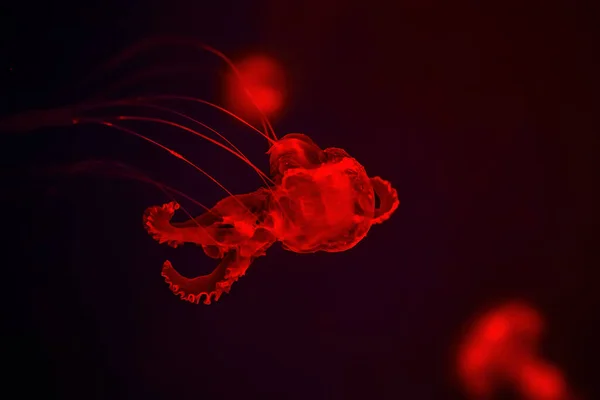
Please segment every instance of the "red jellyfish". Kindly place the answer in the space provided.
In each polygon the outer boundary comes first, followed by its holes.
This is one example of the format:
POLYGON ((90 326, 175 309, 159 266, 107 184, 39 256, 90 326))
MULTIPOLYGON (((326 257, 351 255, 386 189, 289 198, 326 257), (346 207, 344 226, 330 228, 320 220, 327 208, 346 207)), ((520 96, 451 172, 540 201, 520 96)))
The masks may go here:
MULTIPOLYGON (((256 109, 264 133, 229 110, 205 100, 181 95, 158 95, 85 103, 52 110, 32 111, 0 121, 0 130, 18 131, 38 129, 47 126, 98 124, 132 135, 161 148, 197 169, 226 191, 228 196, 201 215, 194 218, 175 201, 148 208, 143 215, 144 228, 158 241, 175 247, 184 243, 193 243, 201 246, 207 256, 221 261, 209 275, 192 278, 182 277, 167 260, 163 263, 162 274, 173 292, 188 302, 209 304, 230 290, 232 284, 244 275, 254 260, 263 255, 270 246, 278 241, 288 250, 299 253, 308 253, 320 251, 339 252, 352 248, 364 237, 372 226, 387 220, 399 205, 398 195, 389 182, 377 177, 369 177, 361 164, 342 149, 330 148, 323 150, 305 134, 290 134, 278 139, 265 115, 280 105, 277 96, 258 95, 254 87, 246 88, 247 76, 219 51, 190 39, 160 38, 141 43, 128 49, 101 68, 100 73, 142 51, 155 46, 169 44, 192 46, 213 53, 226 62, 240 82, 256 109), (160 142, 124 126, 129 121, 167 126, 191 133, 227 151, 250 166, 262 179, 264 186, 249 194, 234 195, 214 178, 181 154, 160 142), (212 127, 169 106, 167 102, 186 102, 212 107, 236 119, 269 141, 270 176, 261 171, 229 140, 212 127), (191 218, 185 222, 171 222, 171 218, 179 208, 191 218), (159 112, 161 117, 136 114, 142 110, 159 112), (125 113, 109 116, 116 110, 130 110, 125 113), (161 115, 173 116, 172 121, 161 115), (376 195, 380 203, 376 207, 376 195)), ((140 174, 127 172, 130 177, 154 183, 170 195, 186 195, 165 185, 159 184, 140 174)), ((274 71, 265 67, 264 60, 258 60, 258 74, 249 74, 260 83, 274 71)))
POLYGON ((149 233, 159 242, 175 246, 187 242, 201 245, 209 257, 221 259, 219 266, 209 275, 187 278, 179 274, 167 260, 164 264, 162 274, 173 292, 186 300, 197 304, 204 295, 204 303, 209 304, 213 298, 217 301, 223 292, 229 292, 231 285, 241 277, 256 258, 263 255, 274 242, 280 241, 285 249, 299 253, 310 253, 319 251, 340 252, 351 248, 364 238, 372 225, 380 223, 389 218, 399 205, 397 193, 388 182, 378 177, 369 178, 363 166, 341 149, 336 148, 320 149, 308 136, 301 134, 289 134, 272 144, 269 151, 271 173, 275 184, 249 194, 233 195, 222 200, 207 212, 186 222, 170 223, 171 218, 179 206, 174 202, 149 208, 144 215, 144 223, 149 233), (375 208, 375 195, 379 197, 380 205, 375 208))
POLYGON ((457 363, 458 375, 470 397, 474 399, 492 399, 499 387, 510 386, 526 400, 571 400, 564 378, 558 368, 541 358, 538 349, 538 342, 543 329, 543 320, 537 311, 528 305, 517 302, 511 302, 490 311, 481 317, 472 325, 459 348, 457 363))

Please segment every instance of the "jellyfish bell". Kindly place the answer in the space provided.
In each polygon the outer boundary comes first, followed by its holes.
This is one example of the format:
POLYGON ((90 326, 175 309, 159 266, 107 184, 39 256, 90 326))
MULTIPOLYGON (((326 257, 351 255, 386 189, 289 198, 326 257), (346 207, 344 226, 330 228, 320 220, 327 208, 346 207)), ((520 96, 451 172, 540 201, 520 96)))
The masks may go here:
POLYGON ((264 115, 270 118, 277 116, 284 105, 286 93, 285 73, 283 67, 272 57, 264 55, 254 55, 245 58, 236 65, 238 73, 228 73, 224 83, 224 95, 227 106, 233 111, 251 122, 257 122, 260 117, 259 111, 264 115))
POLYGON ((348 250, 358 243, 366 235, 374 220, 375 210, 375 190, 363 166, 342 149, 330 148, 323 150, 305 134, 293 133, 284 136, 273 145, 269 151, 272 176, 282 189, 277 192, 277 200, 283 207, 286 215, 293 215, 293 218, 280 219, 278 229, 286 234, 281 236, 284 248, 299 253, 319 251, 337 252, 348 250))
POLYGON ((290 169, 297 168, 311 169, 316 167, 325 161, 325 152, 311 139, 307 135, 298 133, 292 133, 284 136, 274 143, 273 143, 268 152, 269 156, 270 171, 276 181, 280 182, 286 171, 290 169))
POLYGON ((374 193, 365 169, 354 159, 349 157, 335 162, 325 162, 312 169, 298 168, 286 171, 276 197, 283 206, 286 215, 291 215, 295 217, 281 219, 281 240, 284 248, 299 253, 307 253, 319 251, 336 252, 344 251, 353 247, 364 238, 372 225, 375 211, 374 193))

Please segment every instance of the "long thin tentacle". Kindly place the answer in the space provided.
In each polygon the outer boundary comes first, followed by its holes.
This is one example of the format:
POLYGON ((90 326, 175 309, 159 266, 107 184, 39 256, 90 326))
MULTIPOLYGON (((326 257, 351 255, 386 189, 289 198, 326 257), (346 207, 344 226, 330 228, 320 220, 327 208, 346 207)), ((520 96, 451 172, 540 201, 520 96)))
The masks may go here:
POLYGON ((139 103, 138 105, 143 106, 143 101, 164 100, 175 100, 188 101, 207 105, 220 111, 234 118, 269 141, 270 145, 276 142, 241 117, 229 110, 212 102, 202 99, 189 96, 166 94, 164 95, 138 96, 136 97, 100 102, 89 102, 80 104, 76 107, 78 111, 82 111, 96 108, 123 105, 132 105, 132 103, 139 103))
POLYGON ((264 173, 244 156, 232 150, 228 147, 217 141, 211 138, 185 126, 174 122, 158 118, 150 117, 133 116, 125 115, 120 115, 114 119, 125 121, 130 120, 137 121, 141 121, 152 122, 167 125, 181 129, 191 133, 200 137, 224 149, 248 164, 252 168, 262 177, 264 173))
POLYGON ((77 114, 77 110, 72 107, 63 107, 47 110, 31 110, 5 117, 0 119, 0 132, 17 133, 26 132, 48 127, 67 126, 71 125, 73 119, 77 114))
MULTIPOLYGON (((207 228, 200 224, 185 207, 179 205, 173 194, 176 194, 189 200, 202 208, 208 213, 213 214, 213 210, 186 194, 163 183, 153 179, 132 167, 123 163, 111 160, 89 160, 72 165, 68 167, 57 167, 44 170, 44 174, 60 172, 72 174, 90 171, 106 165, 117 167, 119 170, 113 172, 113 174, 121 178, 133 179, 154 185, 173 201, 168 204, 173 204, 177 209, 181 209, 197 227, 204 231, 204 234, 209 237, 214 241, 217 241, 210 233, 207 228)), ((176 247, 178 243, 169 243, 172 247, 176 247)), ((148 211, 147 209, 143 219, 146 219, 148 211)), ((148 230, 148 226, 145 221, 144 225, 148 230)))
POLYGON ((66 166, 48 168, 44 168, 43 174, 61 173, 66 174, 77 174, 89 172, 100 171, 107 172, 119 178, 131 179, 150 184, 155 186, 171 199, 176 201, 175 195, 182 197, 188 200, 208 212, 211 212, 211 209, 189 195, 164 183, 154 179, 133 167, 119 161, 111 160, 94 159, 80 162, 66 166), (114 168, 112 171, 105 168, 106 166, 114 168))
MULTIPOLYGON (((262 172, 253 164, 242 154, 238 154, 222 144, 208 137, 185 126, 169 121, 156 118, 148 117, 126 116, 120 116, 115 119, 122 120, 134 120, 161 123, 185 130, 201 137, 225 149, 244 161, 250 166, 257 171, 262 179, 262 172)), ((285 209, 281 205, 279 201, 276 196, 272 196, 274 200, 283 213, 285 213, 285 209)), ((263 182, 267 185, 266 188, 274 195, 273 191, 263 179, 263 182)), ((216 180, 212 178, 211 179, 216 182, 216 180)), ((202 172, 206 175, 208 173, 202 172)))
MULTIPOLYGON (((75 124, 87 121, 90 122, 101 123, 99 118, 80 117, 81 111, 90 110, 97 108, 126 105, 132 105, 133 99, 122 100, 98 104, 90 104, 73 107, 67 107, 51 110, 36 110, 15 116, 6 120, 0 121, 0 131, 4 130, 14 132, 32 130, 38 129, 47 126, 63 126, 75 124)), ((253 168, 259 175, 268 188, 272 193, 272 189, 266 181, 273 182, 269 178, 229 141, 222 135, 210 127, 175 110, 167 109, 171 111, 209 128, 229 143, 233 149, 206 136, 199 133, 192 129, 173 122, 145 117, 130 117, 130 119, 140 119, 144 118, 148 121, 159 122, 179 128, 200 136, 223 148, 241 159, 253 168)), ((167 98, 188 100, 212 105, 233 116, 251 128, 257 130, 248 123, 227 110, 204 100, 187 97, 175 96, 155 96, 157 97, 138 98, 138 100, 156 99, 167 98)), ((285 212, 276 197, 273 198, 275 202, 283 212, 285 212)), ((102 120, 102 125, 113 126, 110 122, 102 120)), ((181 158, 180 155, 168 149, 171 154, 181 158)), ((158 145, 155 141, 150 141, 147 137, 142 136, 148 141, 158 145)), ((123 128, 118 128, 122 131, 128 132, 123 128)), ((160 145, 166 150, 165 145, 160 145)), ((135 132, 136 135, 143 136, 135 132)), ((139 104, 141 107, 145 104, 139 104)))
MULTIPOLYGON (((266 185, 273 184, 272 180, 263 172, 249 160, 249 158, 226 137, 210 126, 179 111, 166 107, 154 104, 131 102, 124 100, 98 104, 93 108, 98 108, 118 106, 132 106, 153 108, 159 110, 165 111, 179 116, 203 127, 216 135, 227 143, 229 147, 191 128, 169 121, 158 118, 132 116, 128 117, 121 116, 117 119, 133 119, 144 120, 152 122, 158 122, 176 127, 184 130, 193 134, 218 146, 231 153, 245 162, 253 169, 254 169, 266 185)), ((85 107, 89 110, 91 106, 85 107)))
POLYGON ((262 110, 258 107, 249 91, 243 84, 240 72, 231 59, 218 50, 197 40, 191 38, 171 36, 150 38, 133 45, 123 51, 105 63, 89 76, 85 83, 94 79, 99 75, 108 70, 113 69, 124 61, 149 48, 165 45, 181 45, 199 48, 215 55, 224 61, 228 66, 236 75, 250 100, 260 114, 262 122, 266 125, 265 134, 267 137, 271 136, 276 141, 277 137, 271 123, 262 110))
MULTIPOLYGON (((231 141, 213 128, 185 114, 167 107, 153 104, 137 103, 134 101, 139 99, 128 99, 95 104, 87 104, 74 107, 68 107, 46 110, 32 110, 9 117, 0 120, 0 132, 14 132, 31 131, 45 127, 70 125, 74 121, 78 120, 78 111, 83 111, 92 109, 127 105, 134 106, 149 107, 166 111, 187 119, 213 132, 231 146, 230 148, 192 129, 167 121, 162 121, 163 123, 178 127, 194 134, 217 145, 241 159, 257 172, 265 185, 273 184, 272 180, 249 160, 231 141)), ((263 134, 248 123, 227 110, 211 103, 200 99, 193 99, 194 101, 201 102, 212 105, 228 113, 258 132, 258 133, 263 134)))
POLYGON ((207 105, 220 111, 227 114, 261 135, 268 140, 271 145, 275 143, 278 139, 273 139, 266 135, 251 124, 247 121, 233 112, 227 109, 212 102, 202 99, 190 96, 177 95, 167 94, 162 95, 142 96, 135 97, 137 101, 149 100, 178 100, 194 102, 202 104, 207 105))
MULTIPOLYGON (((244 161, 254 169, 259 175, 265 185, 274 184, 270 177, 263 172, 251 162, 247 156, 225 136, 210 126, 204 123, 181 112, 174 110, 170 108, 154 104, 142 104, 143 106, 165 111, 172 113, 190 121, 208 130, 216 135, 227 143, 240 157, 244 161)), ((197 131, 195 135, 205 138, 204 135, 199 135, 197 131)))
POLYGON ((207 172, 179 153, 157 141, 149 138, 133 130, 115 124, 106 120, 90 118, 82 118, 73 120, 73 124, 86 123, 98 124, 113 128, 137 137, 153 144, 168 152, 172 155, 180 159, 203 174, 215 183, 229 195, 235 198, 238 203, 250 213, 246 206, 235 197, 234 194, 215 178, 207 172))

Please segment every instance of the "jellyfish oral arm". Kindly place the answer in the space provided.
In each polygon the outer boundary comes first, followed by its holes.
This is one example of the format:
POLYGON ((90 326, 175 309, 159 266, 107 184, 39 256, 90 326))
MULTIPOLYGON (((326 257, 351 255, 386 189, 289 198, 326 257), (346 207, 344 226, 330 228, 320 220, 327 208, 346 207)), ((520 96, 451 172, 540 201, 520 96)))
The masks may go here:
POLYGON ((245 274, 252 261, 251 257, 241 257, 236 250, 232 250, 225 255, 217 268, 210 274, 193 278, 188 278, 183 276, 177 272, 169 261, 165 261, 161 273, 173 293, 180 296, 181 299, 197 304, 204 295, 204 304, 210 304, 212 299, 217 301, 223 292, 228 293, 232 284, 245 274))
POLYGON ((144 214, 143 221, 146 229, 150 235, 160 243, 166 243, 174 247, 184 242, 193 243, 203 246, 212 245, 227 248, 251 239, 255 232, 255 222, 261 210, 265 210, 265 203, 269 195, 269 190, 259 190, 249 194, 230 196, 220 201, 209 211, 197 217, 184 222, 171 222, 171 218, 179 207, 178 203, 172 202, 159 206, 149 207, 144 214))
MULTIPOLYGON (((175 202, 171 202, 160 206, 149 207, 144 214, 143 218, 144 226, 150 235, 161 244, 166 243, 173 248, 186 242, 196 243, 202 245, 216 245, 216 242, 208 230, 198 222, 191 226, 179 227, 175 224, 171 223, 171 219, 174 214, 175 210, 179 209, 179 205, 175 202)), ((186 225, 192 225, 187 222, 186 225)))
POLYGON ((148 208, 144 215, 144 227, 157 241, 176 247, 186 241, 200 245, 209 257, 223 259, 218 267, 210 274, 193 278, 184 277, 177 272, 168 260, 163 265, 162 274, 172 291, 183 299, 197 304, 204 295, 204 304, 209 304, 212 299, 217 300, 223 292, 229 292, 231 285, 244 274, 254 259, 265 254, 266 250, 277 240, 265 224, 258 226, 256 221, 263 218, 269 199, 270 192, 264 188, 249 194, 228 197, 220 201, 211 209, 198 217, 179 223, 172 223, 171 218, 179 207, 177 203, 173 202, 148 208))

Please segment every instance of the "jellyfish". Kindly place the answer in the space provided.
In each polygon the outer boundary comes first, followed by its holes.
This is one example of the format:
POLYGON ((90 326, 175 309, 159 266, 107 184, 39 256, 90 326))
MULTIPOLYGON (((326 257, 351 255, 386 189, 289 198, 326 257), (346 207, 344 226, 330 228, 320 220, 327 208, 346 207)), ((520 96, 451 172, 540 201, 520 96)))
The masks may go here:
POLYGON ((476 399, 491 399, 500 387, 509 386, 527 400, 567 400, 572 398, 567 389, 565 380, 560 370, 540 356, 538 348, 544 322, 541 315, 533 308, 524 303, 514 301, 495 308, 482 316, 471 326, 460 347, 457 360, 457 372, 471 398, 476 399))
MULTIPOLYGON (((148 207, 142 215, 143 226, 151 237, 160 243, 175 247, 188 243, 199 245, 207 257, 219 260, 218 266, 209 274, 191 278, 181 276, 168 260, 163 262, 162 275, 172 292, 188 302, 209 304, 230 291, 232 284, 245 275, 250 265, 277 241, 285 249, 296 253, 339 252, 351 249, 366 236, 372 226, 384 222, 393 214, 400 204, 397 192, 389 182, 379 177, 369 177, 364 167, 340 147, 321 149, 307 134, 293 133, 278 138, 260 106, 256 106, 262 130, 227 109, 209 101, 189 96, 167 94, 85 103, 62 107, 58 109, 28 112, 0 121, 0 130, 14 132, 52 126, 99 124, 136 137, 160 148, 199 171, 224 190, 226 196, 199 216, 194 217, 175 199, 174 194, 181 193, 157 182, 153 182, 173 198, 165 204, 148 207), (128 121, 140 121, 173 127, 194 135, 226 151, 246 163, 262 179, 263 185, 253 192, 244 194, 234 194, 210 174, 179 153, 162 143, 122 124, 128 121), (268 141, 269 174, 261 171, 227 138, 211 126, 163 103, 170 100, 192 102, 211 107, 235 119, 268 141), (130 113, 107 117, 89 116, 99 110, 126 109, 132 107, 158 110, 177 117, 179 122, 165 118, 141 116, 130 113), (190 218, 184 222, 171 222, 178 209, 190 218)), ((117 62, 128 58, 151 45, 164 44, 165 39, 139 45, 127 50, 103 67, 105 69, 117 62)), ((235 74, 240 75, 233 62, 219 51, 194 41, 183 40, 176 43, 190 44, 216 55, 223 60, 235 74)), ((249 100, 255 101, 255 97, 248 93, 249 100)))

